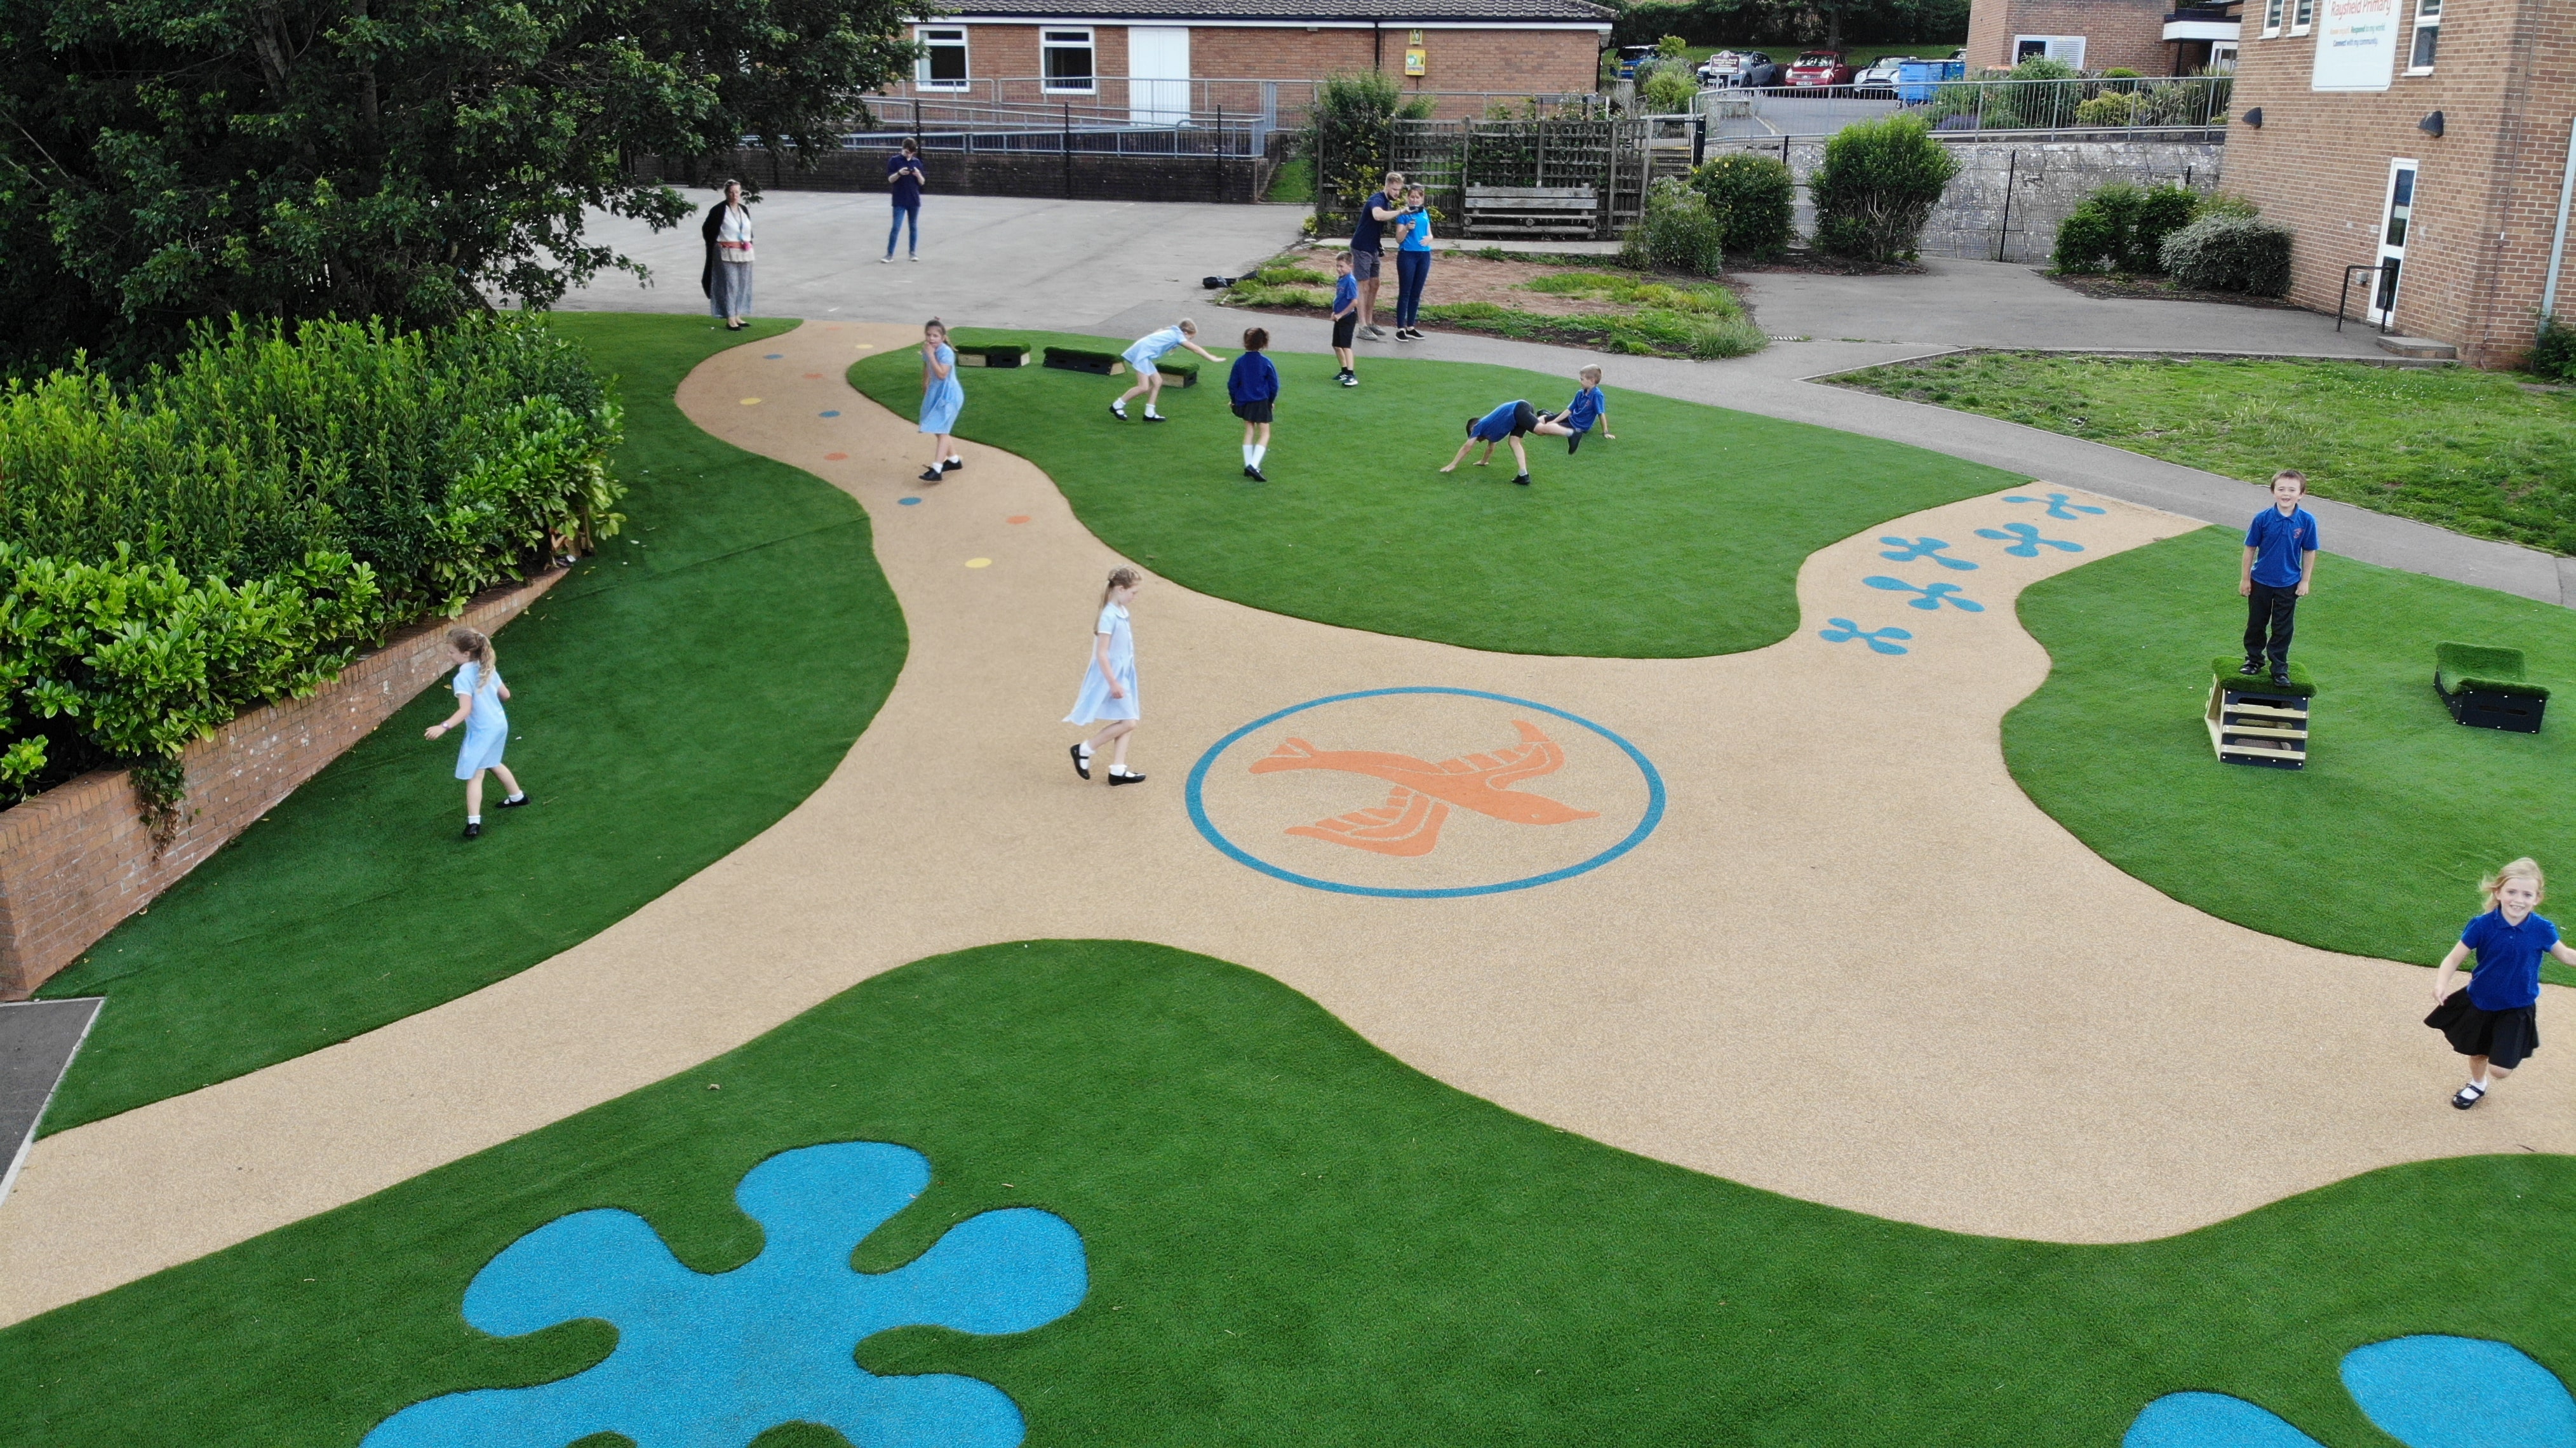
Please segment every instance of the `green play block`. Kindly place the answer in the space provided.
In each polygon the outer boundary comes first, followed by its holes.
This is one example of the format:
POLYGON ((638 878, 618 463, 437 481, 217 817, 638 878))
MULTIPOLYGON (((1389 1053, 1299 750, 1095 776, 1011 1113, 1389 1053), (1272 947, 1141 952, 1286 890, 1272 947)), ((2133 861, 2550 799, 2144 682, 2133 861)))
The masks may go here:
POLYGON ((2290 681, 2285 685, 2271 682, 2268 669, 2263 674, 2247 675, 2240 673, 2241 659, 2231 656, 2218 656, 2212 660, 2212 672, 2225 688, 2247 693, 2310 698, 2317 693, 2318 686, 2304 664, 2294 659, 2287 664, 2290 681))
POLYGON ((2547 700, 2551 690, 2526 678, 2525 655, 2521 649, 2447 642, 2436 644, 2437 682, 2445 695, 2473 691, 2519 696, 2547 700))

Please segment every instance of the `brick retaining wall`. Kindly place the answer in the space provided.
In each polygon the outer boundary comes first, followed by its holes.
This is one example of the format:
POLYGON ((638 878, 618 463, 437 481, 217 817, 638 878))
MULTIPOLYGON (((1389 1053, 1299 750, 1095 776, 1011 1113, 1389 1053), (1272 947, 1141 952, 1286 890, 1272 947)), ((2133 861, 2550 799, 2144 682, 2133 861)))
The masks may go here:
MULTIPOLYGON (((0 1000, 24 999, 129 915, 142 908, 444 675, 451 665, 443 638, 452 621, 441 620, 404 630, 383 649, 359 659, 308 698, 288 700, 249 712, 184 751, 187 788, 182 824, 166 847, 156 850, 126 772, 101 770, 66 783, 0 813, 0 1000)), ((524 583, 479 595, 458 621, 492 633, 565 576, 551 569, 524 583)))

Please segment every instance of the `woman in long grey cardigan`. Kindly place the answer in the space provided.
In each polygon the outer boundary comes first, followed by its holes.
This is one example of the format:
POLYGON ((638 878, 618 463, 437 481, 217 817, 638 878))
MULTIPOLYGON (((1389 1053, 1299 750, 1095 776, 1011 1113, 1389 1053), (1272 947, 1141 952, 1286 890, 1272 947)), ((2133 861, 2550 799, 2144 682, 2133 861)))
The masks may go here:
POLYGON ((728 180, 724 185, 724 198, 711 207, 701 227, 706 246, 706 259, 701 286, 710 300, 710 314, 724 319, 728 330, 741 330, 753 305, 753 225, 738 181, 728 180))

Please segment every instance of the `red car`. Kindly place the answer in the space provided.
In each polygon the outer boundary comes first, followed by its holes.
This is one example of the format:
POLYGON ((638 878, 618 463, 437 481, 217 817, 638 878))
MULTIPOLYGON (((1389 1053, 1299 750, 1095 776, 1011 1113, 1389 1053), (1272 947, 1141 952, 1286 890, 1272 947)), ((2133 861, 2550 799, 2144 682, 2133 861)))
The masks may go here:
POLYGON ((1802 53, 1786 73, 1786 84, 1795 87, 1847 86, 1853 83, 1856 71, 1839 51, 1819 50, 1802 53))

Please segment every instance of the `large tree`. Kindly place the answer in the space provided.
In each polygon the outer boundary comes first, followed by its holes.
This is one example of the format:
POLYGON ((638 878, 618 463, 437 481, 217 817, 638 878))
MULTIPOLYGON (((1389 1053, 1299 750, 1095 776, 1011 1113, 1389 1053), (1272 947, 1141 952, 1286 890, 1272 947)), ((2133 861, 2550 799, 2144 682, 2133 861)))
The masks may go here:
POLYGON ((859 109, 858 95, 901 74, 911 54, 894 0, 0 0, 0 308, 0 367, 49 361, 81 346, 129 364, 164 355, 192 320, 233 312, 282 317, 375 315, 429 325, 482 305, 487 292, 543 306, 600 270, 630 263, 581 237, 585 206, 673 225, 690 207, 675 191, 632 178, 633 155, 691 156, 735 148, 744 136, 813 151, 859 109))

